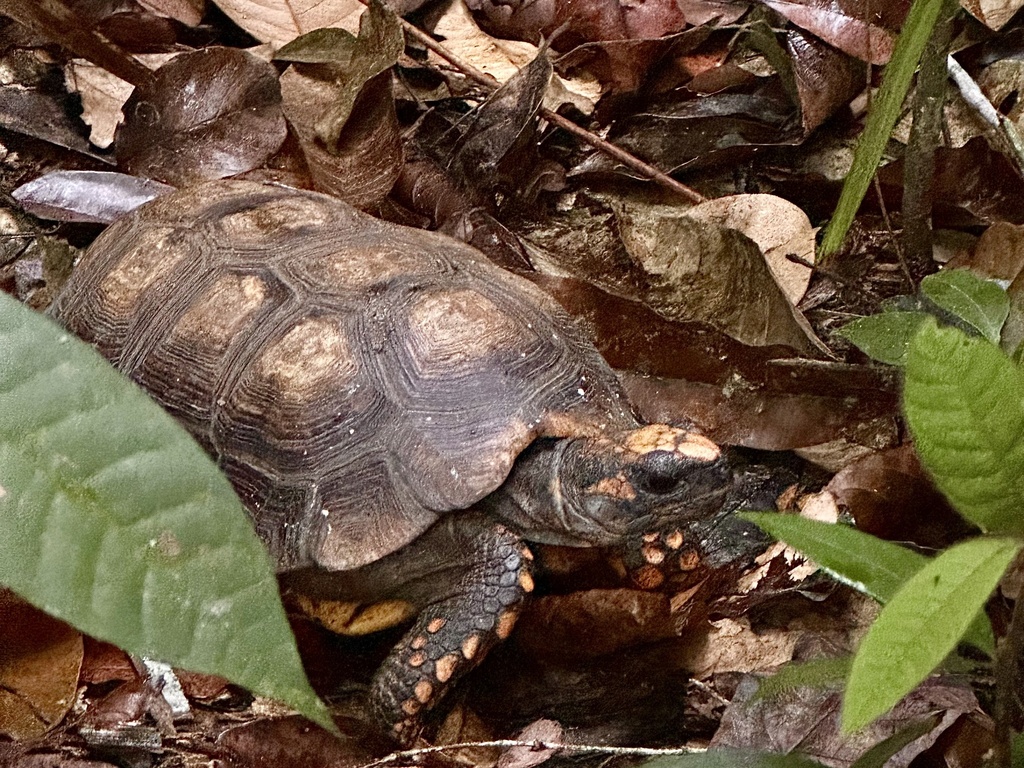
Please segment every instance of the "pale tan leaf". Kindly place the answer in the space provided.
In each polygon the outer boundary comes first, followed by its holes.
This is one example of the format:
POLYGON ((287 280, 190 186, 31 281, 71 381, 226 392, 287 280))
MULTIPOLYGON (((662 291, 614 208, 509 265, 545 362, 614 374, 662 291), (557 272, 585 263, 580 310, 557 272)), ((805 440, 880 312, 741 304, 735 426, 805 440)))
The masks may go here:
MULTIPOLYGON (((112 144, 117 125, 123 118, 122 107, 131 94, 133 86, 104 69, 82 59, 73 59, 65 66, 65 82, 70 92, 79 94, 82 102, 82 119, 90 128, 90 142, 97 147, 106 148, 112 144)), ((138 59, 151 69, 156 69, 178 54, 159 53, 137 55, 138 59)))
POLYGON ((359 18, 366 7, 357 0, 215 0, 215 4, 238 25, 258 40, 280 46, 289 42, 302 34, 325 27, 340 27, 357 34, 359 26, 359 18))
POLYGON ((788 259, 787 254, 793 254, 810 263, 814 262, 815 230, 807 216, 799 207, 781 197, 765 194, 741 194, 714 199, 696 206, 687 212, 690 217, 740 231, 755 242, 761 249, 772 275, 791 304, 797 305, 804 294, 811 278, 811 269, 788 259))
POLYGON ((197 26, 203 18, 205 0, 139 0, 141 6, 160 15, 175 19, 188 26, 197 26))

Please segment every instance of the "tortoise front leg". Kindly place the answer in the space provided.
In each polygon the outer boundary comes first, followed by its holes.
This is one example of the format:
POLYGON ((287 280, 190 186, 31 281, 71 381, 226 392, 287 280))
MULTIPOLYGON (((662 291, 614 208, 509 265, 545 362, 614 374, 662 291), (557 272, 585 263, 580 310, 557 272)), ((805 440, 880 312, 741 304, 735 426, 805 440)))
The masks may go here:
POLYGON ((424 606, 414 624, 377 671, 371 685, 371 702, 375 717, 396 740, 407 745, 413 743, 423 727, 423 717, 440 702, 456 682, 481 661, 492 646, 509 637, 524 598, 534 588, 531 573, 533 555, 517 535, 501 525, 483 517, 457 515, 438 523, 433 529, 396 556, 416 571, 428 571, 397 589, 395 595, 424 606))
POLYGON ((331 572, 313 569, 286 574, 281 581, 301 593, 321 598, 359 601, 367 604, 393 599, 411 604, 418 613, 413 626, 388 656, 371 681, 370 699, 374 715, 386 732, 402 744, 411 744, 422 730, 425 715, 435 707, 462 676, 479 664, 491 647, 508 637, 517 618, 519 607, 534 585, 531 574, 533 555, 518 535, 486 515, 473 512, 446 516, 405 548, 355 571, 331 572))

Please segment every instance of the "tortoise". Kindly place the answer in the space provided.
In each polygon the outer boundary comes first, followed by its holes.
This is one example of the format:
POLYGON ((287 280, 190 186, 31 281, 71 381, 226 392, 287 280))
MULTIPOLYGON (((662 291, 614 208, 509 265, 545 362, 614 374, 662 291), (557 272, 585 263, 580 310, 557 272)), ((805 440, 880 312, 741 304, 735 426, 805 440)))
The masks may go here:
POLYGON ((728 461, 718 446, 688 426, 641 425, 633 415, 613 371, 555 301, 526 279, 493 266, 479 251, 444 235, 380 221, 324 194, 246 181, 217 181, 178 191, 142 206, 110 226, 86 252, 50 312, 60 323, 91 344, 177 418, 219 463, 240 495, 285 584, 315 597, 410 605, 417 618, 372 678, 369 701, 377 723, 401 744, 414 742, 437 703, 496 643, 508 637, 523 602, 533 588, 533 556, 527 542, 576 546, 649 547, 660 530, 667 547, 680 547, 681 531, 716 512, 731 481, 728 461))

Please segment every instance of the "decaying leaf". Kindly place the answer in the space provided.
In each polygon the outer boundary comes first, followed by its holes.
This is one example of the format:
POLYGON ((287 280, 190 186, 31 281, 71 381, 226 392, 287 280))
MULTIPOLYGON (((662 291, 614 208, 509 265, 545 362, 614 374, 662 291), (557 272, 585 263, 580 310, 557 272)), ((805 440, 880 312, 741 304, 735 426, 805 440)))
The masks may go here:
POLYGON ((25 739, 45 733, 62 719, 74 703, 83 652, 82 635, 66 624, 47 615, 5 590, 0 590, 0 733, 15 739, 25 739))
POLYGON ((124 107, 125 121, 117 133, 119 167, 133 175, 157 179, 177 186, 239 174, 261 165, 280 148, 286 133, 277 74, 271 65, 241 50, 212 47, 181 55, 162 67, 148 86, 137 88, 124 107))
POLYGON ((280 78, 286 117, 296 133, 315 185, 359 207, 372 209, 389 191, 400 173, 404 155, 395 108, 390 69, 404 48, 403 36, 397 18, 380 3, 373 3, 362 18, 359 37, 341 31, 326 33, 322 31, 300 39, 281 51, 281 55, 288 60, 297 59, 280 78))
POLYGON ((849 765, 871 748, 909 725, 925 720, 935 712, 941 712, 941 718, 926 734, 913 741, 884 765, 894 768, 906 768, 912 760, 929 747, 948 729, 955 728, 960 720, 977 716, 977 700, 969 689, 941 679, 927 682, 914 691, 890 713, 863 730, 847 735, 839 732, 840 691, 803 687, 771 697, 756 697, 757 680, 748 677, 740 685, 722 720, 722 726, 711 742, 714 747, 737 747, 783 753, 795 750, 831 765, 849 765))

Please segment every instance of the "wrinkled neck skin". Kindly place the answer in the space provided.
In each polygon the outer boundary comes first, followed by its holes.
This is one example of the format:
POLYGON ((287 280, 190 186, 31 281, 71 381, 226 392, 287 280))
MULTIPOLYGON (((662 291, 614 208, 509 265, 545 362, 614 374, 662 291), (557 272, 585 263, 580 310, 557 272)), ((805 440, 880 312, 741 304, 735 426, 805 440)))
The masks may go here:
POLYGON ((566 439, 543 439, 535 442, 519 456, 504 484, 483 502, 490 513, 516 530, 527 540, 543 544, 570 546, 588 546, 612 544, 617 540, 604 538, 599 530, 592 531, 589 523, 581 517, 566 498, 562 475, 568 449, 574 441, 566 439))
POLYGON ((569 546, 620 546, 647 532, 686 527, 706 519, 720 508, 733 475, 717 446, 700 436, 657 424, 618 436, 538 441, 520 456, 507 480, 486 502, 490 512, 532 542, 569 546))

